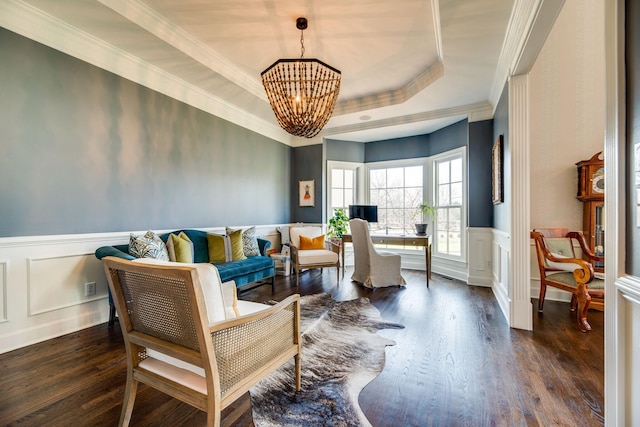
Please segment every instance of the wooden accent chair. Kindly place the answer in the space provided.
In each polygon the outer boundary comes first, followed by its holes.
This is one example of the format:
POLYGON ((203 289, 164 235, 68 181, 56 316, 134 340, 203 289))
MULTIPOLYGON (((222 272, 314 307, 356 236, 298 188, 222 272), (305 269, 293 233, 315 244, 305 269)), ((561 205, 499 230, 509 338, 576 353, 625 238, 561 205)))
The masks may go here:
POLYGON ((535 229, 530 233, 535 242, 537 258, 540 274, 540 290, 538 311, 542 313, 547 285, 572 293, 570 309, 577 312, 578 325, 583 333, 592 330, 587 320, 588 308, 604 309, 604 280, 595 277, 592 261, 600 261, 604 262, 604 258, 594 255, 588 247, 582 232, 569 232, 568 229, 559 228, 555 229, 535 229), (573 244, 574 240, 578 242, 584 257, 591 261, 576 257, 573 244))
POLYGON ((302 269, 306 269, 332 267, 336 268, 338 282, 340 278, 340 246, 330 241, 326 241, 321 227, 313 226, 296 226, 289 229, 292 268, 296 274, 296 287, 299 283, 299 274, 302 269), (305 238, 320 241, 316 246, 305 246, 305 238))
POLYGON ((354 254, 354 272, 350 278, 366 287, 374 289, 379 287, 398 286, 405 286, 406 283, 401 274, 401 256, 376 250, 370 235, 369 225, 367 221, 357 218, 349 220, 351 232, 354 254))
POLYGON ((211 264, 184 264, 161 262, 130 261, 106 256, 102 261, 119 316, 127 355, 127 378, 125 395, 119 425, 128 426, 132 414, 138 383, 144 383, 206 412, 208 426, 219 426, 223 409, 276 369, 294 357, 296 388, 300 389, 300 362, 301 352, 299 295, 293 295, 273 306, 235 300, 235 283, 231 282, 226 291, 221 285, 217 271, 211 264), (238 303, 248 303, 253 314, 239 315, 238 303))

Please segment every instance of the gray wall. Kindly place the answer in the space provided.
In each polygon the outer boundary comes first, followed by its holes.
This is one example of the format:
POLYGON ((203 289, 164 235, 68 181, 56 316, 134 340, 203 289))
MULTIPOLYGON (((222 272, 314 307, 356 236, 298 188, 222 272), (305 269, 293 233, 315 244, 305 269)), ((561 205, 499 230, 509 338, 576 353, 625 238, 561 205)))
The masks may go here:
POLYGON ((626 215, 626 228, 627 232, 626 247, 626 273, 640 277, 640 229, 637 225, 637 213, 638 198, 637 189, 638 181, 636 164, 640 163, 638 156, 634 149, 635 145, 640 144, 640 5, 633 1, 626 1, 626 76, 627 104, 626 108, 627 126, 627 150, 626 157, 627 161, 626 168, 630 172, 626 174, 627 180, 626 198, 627 202, 626 215))
POLYGON ((497 139, 499 135, 503 135, 503 179, 504 189, 503 193, 504 199, 504 203, 494 205, 493 210, 493 227, 504 232, 510 232, 510 212, 509 208, 510 204, 511 180, 509 138, 508 129, 509 125, 508 82, 504 88, 494 114, 493 142, 497 139))
POLYGON ((324 165, 323 154, 323 146, 319 144, 307 146, 298 147, 293 150, 293 179, 291 182, 291 215, 292 222, 304 222, 319 223, 323 222, 323 205, 324 201, 323 190, 324 165), (303 207, 299 206, 298 184, 300 180, 314 180, 315 184, 315 206, 311 207, 307 206, 303 207))
POLYGON ((491 178, 493 134, 493 120, 488 120, 484 121, 469 123, 468 170, 468 223, 470 227, 492 227, 493 223, 492 186, 491 178))
POLYGON ((325 139, 327 161, 339 161, 359 163, 364 163, 365 159, 365 150, 366 144, 355 142, 325 139))
POLYGON ((6 30, 0 28, 0 51, 3 55, 0 70, 0 127, 2 131, 0 165, 0 236, 42 235, 190 227, 285 223, 290 221, 291 194, 286 190, 291 184, 291 149, 286 146, 6 30))

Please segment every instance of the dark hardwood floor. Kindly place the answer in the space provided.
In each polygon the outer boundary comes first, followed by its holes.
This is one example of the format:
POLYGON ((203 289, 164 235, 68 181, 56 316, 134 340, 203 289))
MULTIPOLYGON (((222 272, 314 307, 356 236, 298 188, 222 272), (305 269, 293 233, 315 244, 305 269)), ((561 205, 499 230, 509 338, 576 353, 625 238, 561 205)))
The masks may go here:
MULTIPOLYGON (((350 283, 350 270, 336 286, 335 270, 322 271, 303 272, 298 289, 287 278, 278 277, 275 295, 267 285, 242 294, 241 298, 256 301, 279 300, 292 293, 309 294, 329 291, 338 300, 367 296, 387 320, 404 324, 403 330, 384 330, 379 333, 395 341, 396 345, 387 348, 387 360, 383 372, 361 392, 359 402, 372 426, 603 426, 604 396, 604 313, 590 310, 591 333, 584 334, 579 331, 566 303, 546 302, 544 315, 534 314, 535 332, 509 329, 490 289, 470 286, 435 275, 427 290, 423 272, 404 270, 407 288, 386 288, 372 291, 350 283)), ((119 328, 110 329, 105 324, 0 355, 0 426, 116 426, 119 418, 126 376, 125 355, 119 328)), ((141 385, 133 413, 131 426, 202 426, 206 419, 203 412, 141 385)), ((250 398, 246 395, 224 411, 224 426, 252 426, 250 398)))

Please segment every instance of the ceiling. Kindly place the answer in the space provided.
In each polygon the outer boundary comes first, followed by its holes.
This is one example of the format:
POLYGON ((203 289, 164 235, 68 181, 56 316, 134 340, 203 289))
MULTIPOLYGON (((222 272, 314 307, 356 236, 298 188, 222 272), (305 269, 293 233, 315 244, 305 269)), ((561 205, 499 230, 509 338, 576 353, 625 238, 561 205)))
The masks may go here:
POLYGON ((0 10, 0 25, 88 62, 291 146, 298 146, 321 142, 321 138, 365 142, 429 133, 465 118, 472 121, 491 119, 512 61, 509 40, 521 41, 521 37, 505 37, 515 26, 519 2, 515 0, 356 0, 301 0, 4 0, 0 10), (319 136, 311 140, 291 136, 279 128, 261 83, 260 73, 279 58, 300 57, 300 32, 294 25, 298 16, 307 17, 310 26, 304 33, 305 58, 317 58, 342 71, 340 95, 333 116, 319 136))

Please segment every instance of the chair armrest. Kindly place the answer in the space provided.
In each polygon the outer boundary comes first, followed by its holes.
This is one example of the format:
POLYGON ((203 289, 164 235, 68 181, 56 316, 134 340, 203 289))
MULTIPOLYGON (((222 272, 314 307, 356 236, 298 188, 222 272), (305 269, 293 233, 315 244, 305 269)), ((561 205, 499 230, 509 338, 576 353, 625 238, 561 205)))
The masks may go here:
POLYGON ((299 354, 301 350, 300 327, 300 298, 299 294, 294 294, 277 304, 262 311, 215 323, 210 326, 210 330, 218 368, 222 393, 232 393, 249 383, 253 384, 263 378, 270 372, 269 367, 276 366, 284 360, 299 354))
POLYGON ((96 258, 100 260, 105 257, 112 256, 127 260, 133 260, 136 258, 129 254, 124 252, 113 246, 103 246, 96 249, 95 254, 96 258))
POLYGON ((264 256, 267 256, 267 250, 271 247, 271 243, 269 240, 261 238, 258 237, 257 240, 259 248, 260 253, 264 256))
POLYGON ((594 279, 595 275, 594 269, 593 265, 589 262, 582 259, 574 258, 562 258, 554 256, 546 247, 543 247, 544 255, 545 259, 556 263, 577 264, 580 268, 573 270, 573 275, 575 279, 578 283, 586 284, 590 282, 594 279))
POLYGON ((340 255, 341 247, 340 245, 328 240, 326 241, 325 242, 325 248, 336 253, 339 255, 340 255))
POLYGON ((573 231, 566 234, 568 238, 574 239, 578 242, 584 256, 585 256, 591 260, 596 261, 604 262, 605 258, 594 254, 589 247, 584 236, 582 232, 573 231))
POLYGON ((291 244, 289 245, 290 249, 290 253, 291 259, 294 264, 297 264, 298 258, 298 248, 295 246, 291 244))

